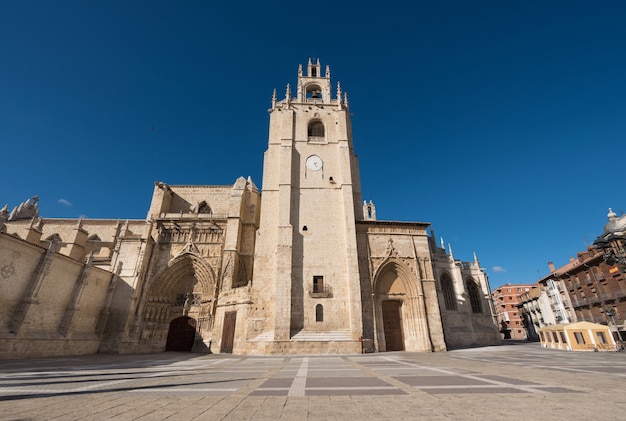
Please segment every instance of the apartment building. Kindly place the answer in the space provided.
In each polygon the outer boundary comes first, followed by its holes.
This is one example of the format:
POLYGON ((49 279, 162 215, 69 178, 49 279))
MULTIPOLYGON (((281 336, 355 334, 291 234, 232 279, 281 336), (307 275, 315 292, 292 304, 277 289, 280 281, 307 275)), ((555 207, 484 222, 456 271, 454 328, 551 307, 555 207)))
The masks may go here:
POLYGON ((524 324, 524 319, 521 311, 519 307, 523 294, 536 287, 534 284, 506 284, 492 290, 492 298, 499 328, 504 339, 527 339, 527 333, 524 324))

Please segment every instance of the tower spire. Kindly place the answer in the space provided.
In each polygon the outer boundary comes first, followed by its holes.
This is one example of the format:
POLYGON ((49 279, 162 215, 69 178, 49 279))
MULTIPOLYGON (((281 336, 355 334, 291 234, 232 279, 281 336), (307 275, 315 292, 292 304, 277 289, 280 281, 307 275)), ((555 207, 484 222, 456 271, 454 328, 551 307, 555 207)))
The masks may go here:
POLYGON ((337 102, 340 106, 342 103, 342 95, 340 82, 338 82, 337 85, 337 102))

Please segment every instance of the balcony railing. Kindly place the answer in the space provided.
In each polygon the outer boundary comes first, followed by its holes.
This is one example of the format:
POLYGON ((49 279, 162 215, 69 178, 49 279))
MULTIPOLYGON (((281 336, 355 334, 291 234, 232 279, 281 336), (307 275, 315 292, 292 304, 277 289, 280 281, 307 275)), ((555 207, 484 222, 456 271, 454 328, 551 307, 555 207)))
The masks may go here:
POLYGON ((332 287, 326 285, 324 286, 311 285, 309 288, 309 293, 310 297, 315 298, 331 298, 333 295, 332 287))

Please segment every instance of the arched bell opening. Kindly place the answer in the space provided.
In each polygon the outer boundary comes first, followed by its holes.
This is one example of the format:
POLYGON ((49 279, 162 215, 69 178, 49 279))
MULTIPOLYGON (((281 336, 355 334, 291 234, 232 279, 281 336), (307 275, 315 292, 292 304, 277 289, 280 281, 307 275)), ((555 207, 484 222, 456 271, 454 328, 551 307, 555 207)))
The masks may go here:
POLYGON ((311 84, 307 86, 306 87, 306 96, 307 100, 322 100, 322 90, 320 86, 316 84, 311 84))

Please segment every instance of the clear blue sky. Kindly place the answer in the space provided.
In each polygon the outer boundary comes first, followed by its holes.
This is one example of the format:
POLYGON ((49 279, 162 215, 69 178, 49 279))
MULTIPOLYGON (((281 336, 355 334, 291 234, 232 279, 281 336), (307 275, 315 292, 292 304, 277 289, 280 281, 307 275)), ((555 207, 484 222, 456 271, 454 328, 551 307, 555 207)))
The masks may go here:
POLYGON ((364 199, 375 201, 379 219, 432 222, 436 235, 451 243, 456 258, 471 260, 474 250, 488 273, 492 288, 505 283, 531 283, 548 273, 547 261, 562 265, 601 233, 609 206, 619 214, 626 209, 624 152, 626 133, 626 1, 466 1, 304 2, 106 1, 4 1, 0 6, 0 140, 2 147, 1 207, 6 202, 11 208, 38 194, 43 217, 145 218, 155 179, 172 184, 232 184, 238 176, 251 176, 260 187, 271 94, 275 87, 282 99, 287 83, 295 84, 298 66, 312 56, 331 66, 333 85, 339 80, 350 98, 356 151, 359 155, 364 199))

